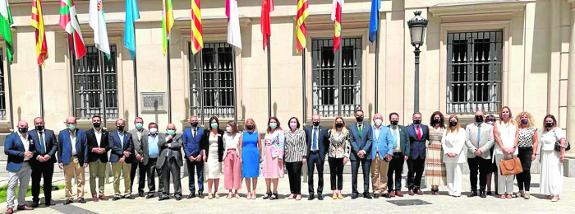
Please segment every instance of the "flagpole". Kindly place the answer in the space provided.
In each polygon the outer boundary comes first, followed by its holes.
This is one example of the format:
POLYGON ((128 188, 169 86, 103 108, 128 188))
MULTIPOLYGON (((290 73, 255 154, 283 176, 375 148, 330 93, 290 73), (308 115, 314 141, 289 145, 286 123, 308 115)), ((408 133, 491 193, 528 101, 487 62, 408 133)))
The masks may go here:
POLYGON ((102 117, 103 121, 105 127, 107 127, 107 102, 105 78, 105 65, 104 61, 103 52, 99 50, 98 53, 99 60, 100 74, 100 80, 101 78, 100 84, 103 109, 102 117))
POLYGON ((379 112, 378 108, 379 98, 379 74, 379 51, 380 47, 379 44, 379 27, 378 30, 376 32, 375 51, 375 112, 377 113, 379 112))
POLYGON ((302 50, 302 121, 304 121, 304 125, 306 120, 307 122, 306 115, 306 71, 305 67, 306 67, 305 53, 306 49, 304 47, 302 50))
POLYGON ((166 56, 167 64, 167 78, 168 96, 168 101, 167 106, 168 104, 168 122, 170 123, 172 122, 172 118, 171 95, 171 73, 170 54, 170 41, 168 38, 167 43, 166 56))
POLYGON ((71 90, 70 94, 71 98, 72 110, 70 115, 75 115, 76 105, 74 97, 75 89, 74 80, 75 70, 75 66, 74 61, 75 63, 75 57, 73 56, 74 52, 73 54, 74 45, 71 39, 70 34, 66 34, 66 37, 68 41, 69 60, 71 72, 70 73, 70 80, 71 90))
MULTIPOLYGON (((9 96, 9 100, 10 106, 9 104, 10 117, 10 121, 11 125, 10 128, 13 129, 15 128, 14 123, 13 104, 12 82, 11 79, 12 79, 11 70, 11 65, 12 63, 8 60, 8 56, 6 53, 7 57, 7 70, 8 82, 9 96)), ((9 47, 6 41, 5 43, 5 47, 9 47)), ((9 50, 7 48, 6 50, 7 54, 9 50)))
POLYGON ((44 103, 43 86, 43 75, 42 66, 40 65, 38 65, 39 84, 39 88, 40 104, 40 115, 43 119, 44 115, 44 103))
MULTIPOLYGON (((134 81, 134 91, 135 109, 135 114, 137 118, 139 116, 139 112, 138 93, 138 88, 137 63, 137 54, 134 54, 133 59, 133 63, 134 81)), ((134 27, 134 33, 133 35, 134 39, 134 43, 136 42, 135 23, 133 23, 134 27)))
POLYGON ((271 99, 271 53, 270 38, 268 35, 267 44, 267 55, 268 79, 268 118, 272 116, 272 111, 271 107, 272 103, 271 99))

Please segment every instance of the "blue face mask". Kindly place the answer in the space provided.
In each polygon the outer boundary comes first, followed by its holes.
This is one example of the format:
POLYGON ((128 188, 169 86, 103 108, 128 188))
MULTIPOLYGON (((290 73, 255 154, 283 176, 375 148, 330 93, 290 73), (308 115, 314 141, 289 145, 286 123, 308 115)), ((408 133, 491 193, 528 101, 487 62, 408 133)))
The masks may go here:
POLYGON ((168 135, 175 135, 176 131, 171 129, 168 129, 167 132, 168 135))
POLYGON ((74 124, 68 124, 67 127, 69 130, 74 131, 76 129, 76 125, 74 124))
POLYGON ((269 127, 272 129, 276 129, 277 127, 277 123, 272 122, 272 123, 269 124, 269 127))
POLYGON ((211 123, 210 126, 212 129, 217 129, 218 127, 218 123, 211 123))
POLYGON ((139 130, 143 129, 143 124, 141 123, 136 123, 135 126, 135 128, 139 130))

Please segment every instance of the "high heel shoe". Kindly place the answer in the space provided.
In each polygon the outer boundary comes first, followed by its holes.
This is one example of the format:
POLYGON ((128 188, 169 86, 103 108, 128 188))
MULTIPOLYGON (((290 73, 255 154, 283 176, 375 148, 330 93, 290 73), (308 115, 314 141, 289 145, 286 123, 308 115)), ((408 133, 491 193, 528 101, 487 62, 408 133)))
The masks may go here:
POLYGON ((264 195, 263 199, 270 199, 272 195, 272 193, 271 192, 267 192, 265 196, 264 195))

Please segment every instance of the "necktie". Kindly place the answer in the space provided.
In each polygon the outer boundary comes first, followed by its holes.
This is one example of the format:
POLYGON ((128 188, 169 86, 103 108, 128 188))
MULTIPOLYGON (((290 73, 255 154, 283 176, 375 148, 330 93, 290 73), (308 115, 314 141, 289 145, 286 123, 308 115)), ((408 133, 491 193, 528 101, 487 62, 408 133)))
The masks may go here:
POLYGON ((477 144, 479 148, 480 142, 481 137, 480 139, 481 131, 481 127, 479 124, 477 134, 477 144))
POLYGON ((42 132, 39 132, 39 139, 41 146, 40 153, 43 154, 46 152, 46 147, 44 139, 43 134, 42 132))
POLYGON ((313 128, 312 139, 312 149, 314 150, 318 150, 317 145, 317 128, 313 128))
POLYGON ((360 124, 358 125, 359 133, 362 134, 363 127, 362 129, 362 124, 360 124))
POLYGON ((193 138, 197 137, 196 136, 196 132, 197 132, 195 128, 193 130, 193 138))
POLYGON ((419 141, 420 139, 421 141, 422 135, 421 130, 419 125, 417 126, 416 127, 416 133, 419 141))

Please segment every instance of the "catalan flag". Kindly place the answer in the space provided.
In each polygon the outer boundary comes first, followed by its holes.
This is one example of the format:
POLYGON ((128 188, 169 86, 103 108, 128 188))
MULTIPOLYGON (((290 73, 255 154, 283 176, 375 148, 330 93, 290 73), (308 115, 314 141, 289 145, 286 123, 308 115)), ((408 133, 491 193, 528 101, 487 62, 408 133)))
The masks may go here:
POLYGON ((306 0, 298 0, 297 5, 296 26, 296 33, 297 49, 298 53, 305 49, 307 42, 306 38, 307 36, 305 21, 309 14, 308 11, 308 1, 306 0))
POLYGON ((86 55, 86 49, 84 41, 82 35, 79 23, 77 19, 77 15, 74 0, 61 0, 60 7, 60 17, 59 24, 62 29, 66 31, 70 35, 69 39, 74 45, 74 49, 77 61, 86 55))
POLYGON ((43 14, 43 12, 41 4, 41 0, 34 0, 32 7, 31 23, 35 30, 36 45, 37 65, 43 65, 45 60, 48 58, 48 52, 45 33, 43 14))
POLYGON ((202 20, 201 11, 200 0, 191 0, 191 15, 192 19, 191 24, 192 52, 194 55, 198 53, 204 46, 203 39, 203 35, 202 20))
POLYGON ((13 48, 13 42, 12 35, 11 26, 13 23, 10 6, 9 5, 8 0, 0 0, 0 33, 2 36, 6 44, 7 48, 6 47, 7 58, 8 62, 12 62, 14 49, 13 48))
POLYGON ((341 43, 341 17, 342 9, 344 2, 344 0, 333 0, 333 6, 331 16, 332 21, 334 21, 334 31, 333 44, 334 52, 336 52, 340 49, 341 43))
POLYGON ((262 0, 261 14, 260 18, 261 30, 263 38, 263 44, 264 50, 267 46, 267 42, 270 37, 271 37, 271 25, 270 27, 271 22, 270 18, 270 14, 274 9, 274 4, 273 0, 262 0))
POLYGON ((163 0, 162 28, 163 32, 162 31, 163 45, 163 52, 164 56, 167 53, 168 45, 172 29, 174 22, 174 18, 172 6, 172 1, 170 0, 163 0))

